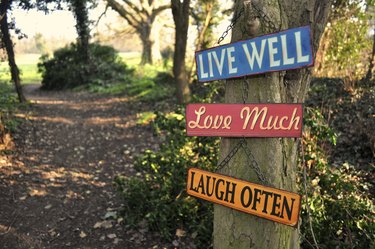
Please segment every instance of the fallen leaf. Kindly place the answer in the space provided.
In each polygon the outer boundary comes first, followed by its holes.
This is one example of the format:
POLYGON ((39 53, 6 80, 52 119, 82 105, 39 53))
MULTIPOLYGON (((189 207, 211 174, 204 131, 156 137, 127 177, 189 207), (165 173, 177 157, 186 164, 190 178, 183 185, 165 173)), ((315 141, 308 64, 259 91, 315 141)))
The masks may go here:
POLYGON ((117 237, 116 234, 109 234, 106 236, 110 239, 113 239, 117 237))
POLYGON ((45 209, 49 209, 53 206, 50 204, 44 207, 45 209))
POLYGON ((176 236, 179 237, 183 237, 187 234, 186 233, 185 231, 181 229, 177 229, 176 232, 176 236))
POLYGON ((94 226, 95 230, 97 228, 103 228, 107 229, 112 227, 113 225, 112 226, 112 221, 103 221, 101 222, 96 222, 94 226))
POLYGON ((112 218, 115 219, 117 218, 117 212, 115 211, 110 211, 106 213, 104 217, 104 219, 112 218))
POLYGON ((172 242, 173 246, 178 247, 179 246, 179 242, 176 240, 175 240, 172 242))
POLYGON ((87 236, 87 234, 85 232, 81 231, 79 236, 82 238, 88 237, 87 236))

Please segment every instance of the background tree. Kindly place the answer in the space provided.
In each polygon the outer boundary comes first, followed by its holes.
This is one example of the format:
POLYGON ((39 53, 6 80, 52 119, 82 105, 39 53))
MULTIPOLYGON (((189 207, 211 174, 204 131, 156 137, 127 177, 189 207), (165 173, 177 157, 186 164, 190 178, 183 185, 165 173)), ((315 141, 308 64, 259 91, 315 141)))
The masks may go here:
MULTIPOLYGON (((244 8, 244 13, 234 27, 232 35, 232 42, 275 32, 279 30, 307 25, 311 25, 313 51, 317 50, 320 38, 324 30, 330 8, 330 1, 305 0, 297 1, 290 0, 282 1, 246 1, 242 0, 235 3, 235 15, 238 15, 244 8)), ((215 204, 214 211, 214 248, 218 249, 243 248, 265 248, 272 249, 287 248, 294 249, 299 248, 299 229, 286 226, 220 206, 215 204)), ((295 139, 285 138, 252 138, 246 140, 249 149, 255 158, 261 170, 272 186, 290 191, 297 192, 296 176, 297 168, 298 143, 295 139)), ((285 72, 276 72, 248 77, 249 81, 249 93, 246 102, 251 103, 303 103, 308 89, 311 77, 311 69, 299 69, 285 72)), ((246 153, 241 149, 221 173, 253 182, 262 184, 258 179, 254 171, 248 163, 246 153)), ((242 103, 244 78, 226 81, 225 103, 242 103)), ((238 139, 230 139, 226 138, 221 140, 220 161, 224 159, 232 148, 238 143, 238 139)))
POLYGON ((331 14, 328 20, 328 24, 326 27, 320 43, 321 45, 317 55, 315 70, 316 76, 325 77, 338 77, 343 78, 347 88, 352 86, 356 80, 363 78, 368 70, 370 61, 372 42, 369 38, 369 27, 368 16, 365 9, 371 4, 371 1, 361 0, 333 0, 331 8, 331 14))
POLYGON ((172 10, 173 17, 175 25, 175 42, 173 62, 173 72, 176 83, 177 89, 177 98, 179 103, 186 103, 190 101, 190 91, 188 78, 188 74, 186 68, 186 64, 185 60, 186 54, 187 39, 189 23, 189 14, 190 0, 171 0, 172 10))
POLYGON ((0 14, 1 18, 0 22, 1 38, 1 47, 4 47, 6 51, 10 68, 12 80, 14 83, 18 96, 20 102, 25 102, 26 100, 23 94, 22 89, 20 77, 20 73, 15 60, 15 56, 13 47, 14 45, 11 38, 10 31, 9 33, 8 12, 11 7, 11 0, 1 0, 0 5, 0 14))
POLYGON ((74 15, 74 17, 76 21, 76 28, 78 36, 77 40, 78 52, 81 53, 82 59, 82 60, 88 64, 90 63, 89 58, 89 50, 90 30, 90 26, 89 28, 90 23, 88 9, 88 1, 86 0, 69 0, 70 6, 74 15))
POLYGON ((369 61, 369 65, 368 70, 366 76, 366 80, 370 80, 373 76, 373 71, 375 66, 374 62, 375 56, 375 1, 373 0, 367 0, 367 12, 369 13, 370 21, 370 26, 372 30, 372 50, 369 61))
POLYGON ((152 47, 158 44, 154 39, 159 39, 158 37, 159 33, 155 34, 153 31, 154 25, 157 25, 156 19, 159 14, 166 9, 170 8, 170 4, 163 4, 163 1, 153 1, 155 0, 139 1, 123 0, 121 5, 117 0, 106 0, 107 4, 129 23, 129 25, 135 29, 141 41, 143 46, 141 64, 152 64, 154 58, 160 59, 161 57, 159 48, 156 49, 152 47))
POLYGON ((199 0, 194 2, 191 11, 191 15, 194 21, 193 24, 195 24, 197 28, 197 33, 198 33, 196 41, 196 50, 206 49, 210 46, 213 40, 214 40, 212 36, 213 32, 213 28, 217 25, 220 20, 220 5, 218 0, 199 0))

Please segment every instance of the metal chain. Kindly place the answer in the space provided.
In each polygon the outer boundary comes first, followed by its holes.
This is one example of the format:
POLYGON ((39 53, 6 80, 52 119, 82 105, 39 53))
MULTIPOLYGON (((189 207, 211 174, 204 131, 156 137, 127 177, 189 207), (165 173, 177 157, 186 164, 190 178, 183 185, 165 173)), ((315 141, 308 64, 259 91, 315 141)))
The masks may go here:
MULTIPOLYGON (((252 167, 261 183, 266 185, 270 185, 264 174, 262 172, 256 160, 249 147, 245 138, 243 137, 224 159, 220 163, 218 166, 218 171, 227 165, 228 165, 229 161, 233 158, 240 148, 243 149, 247 157, 249 163, 251 167, 252 167)), ((217 42, 217 44, 220 44, 234 27, 239 19, 245 11, 244 6, 239 12, 233 19, 230 25, 226 29, 220 37, 217 42)), ((258 17, 261 19, 274 29, 277 29, 275 25, 269 17, 252 2, 251 3, 252 5, 257 12, 260 16, 258 17)), ((242 83, 242 99, 245 105, 248 99, 249 89, 249 81, 247 77, 245 77, 242 83)))
POLYGON ((217 168, 218 171, 225 167, 238 151, 241 147, 243 142, 241 139, 240 142, 234 147, 232 149, 229 153, 219 164, 217 168))
POLYGON ((220 45, 220 44, 225 38, 228 34, 230 30, 232 30, 235 25, 244 12, 244 8, 242 8, 239 13, 235 16, 234 17, 232 21, 229 26, 228 25, 226 29, 220 37, 217 42, 218 45, 220 45))
MULTIPOLYGON (((235 15, 232 21, 227 27, 220 37, 217 42, 218 46, 222 42, 229 33, 230 29, 231 31, 239 19, 243 14, 245 12, 245 8, 243 7, 236 16, 235 15)), ((280 30, 280 28, 278 29, 274 23, 268 15, 255 4, 255 3, 251 1, 251 4, 256 11, 259 15, 258 17, 264 21, 266 23, 273 29, 276 30, 280 30)))
POLYGON ((255 172, 258 178, 261 182, 262 184, 270 186, 270 184, 262 172, 255 158, 251 152, 250 148, 249 148, 246 140, 244 139, 246 138, 242 138, 242 141, 244 142, 241 143, 245 153, 251 166, 255 172))
POLYGON ((247 77, 245 77, 242 83, 242 94, 243 104, 246 104, 248 98, 249 88, 249 81, 247 77))
POLYGON ((280 30, 280 28, 278 29, 270 17, 262 10, 252 1, 251 0, 251 4, 255 10, 256 10, 259 15, 258 17, 266 23, 273 29, 276 31, 276 30, 280 30))

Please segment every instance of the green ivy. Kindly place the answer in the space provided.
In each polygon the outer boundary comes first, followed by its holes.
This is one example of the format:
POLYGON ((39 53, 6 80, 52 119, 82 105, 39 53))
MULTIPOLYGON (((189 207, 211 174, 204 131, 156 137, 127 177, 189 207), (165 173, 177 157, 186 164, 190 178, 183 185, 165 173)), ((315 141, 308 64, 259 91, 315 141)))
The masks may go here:
POLYGON ((124 199, 124 207, 123 214, 128 223, 134 225, 145 219, 152 230, 157 231, 166 239, 171 239, 178 228, 193 234, 197 245, 206 249, 211 243, 213 208, 211 203, 188 196, 185 190, 186 186, 187 170, 191 167, 196 167, 212 171, 216 168, 219 139, 214 138, 186 137, 185 126, 184 109, 180 107, 177 111, 166 114, 157 113, 153 124, 154 132, 165 139, 158 151, 146 150, 142 156, 136 161, 135 169, 143 175, 139 178, 117 177, 115 181, 124 199))

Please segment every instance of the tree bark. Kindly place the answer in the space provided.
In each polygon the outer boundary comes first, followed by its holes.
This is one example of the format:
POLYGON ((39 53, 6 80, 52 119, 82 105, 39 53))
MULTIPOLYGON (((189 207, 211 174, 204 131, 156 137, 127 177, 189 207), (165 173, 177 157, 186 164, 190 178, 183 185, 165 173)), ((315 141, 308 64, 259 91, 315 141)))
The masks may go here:
MULTIPOLYGON (((370 58, 368 71, 366 75, 366 81, 368 81, 372 78, 373 74, 372 73, 374 69, 375 50, 375 33, 373 35, 373 41, 372 54, 370 58)), ((375 32, 375 28, 374 31, 375 32)))
POLYGON ((149 64, 153 64, 152 52, 152 48, 153 44, 151 40, 150 33, 151 35, 151 27, 148 25, 144 25, 144 27, 142 27, 142 31, 140 32, 140 36, 142 44, 142 50, 141 65, 149 64))
MULTIPOLYGON (((232 35, 232 42, 271 33, 290 28, 307 25, 311 25, 313 41, 314 55, 319 45, 319 40, 325 26, 331 1, 307 0, 296 1, 292 0, 248 1, 240 0, 235 3, 235 15, 244 7, 245 12, 234 27, 232 35), (269 17, 268 21, 261 17, 265 14, 269 17)), ((283 248, 294 249, 299 248, 299 228, 294 228, 233 210, 216 204, 214 210, 214 249, 231 249, 254 248, 279 249, 283 248)), ((296 174, 297 170, 298 140, 291 138, 250 138, 246 141, 261 170, 268 180, 271 186, 297 193, 296 174)), ((309 86, 311 69, 298 69, 293 71, 268 73, 249 77, 249 92, 246 103, 302 103, 304 99, 309 86)), ((249 164, 244 150, 239 150, 233 159, 229 162, 228 166, 222 169, 220 173, 256 183, 265 185, 259 181, 255 172, 249 164)), ((242 103, 242 89, 243 79, 227 80, 226 86, 225 103, 242 103)), ((223 138, 221 144, 220 162, 224 159, 232 148, 238 143, 239 139, 223 138)))
POLYGON ((206 7, 206 16, 204 20, 203 24, 199 32, 196 44, 196 50, 200 50, 205 49, 207 44, 205 44, 207 35, 207 31, 209 31, 209 27, 210 27, 213 16, 213 14, 214 2, 208 2, 205 7, 206 7))
POLYGON ((153 63, 160 62, 162 61, 162 58, 160 48, 160 46, 161 25, 160 19, 157 15, 152 26, 150 37, 151 35, 152 47, 151 46, 152 57, 153 63))
POLYGON ((88 66, 90 62, 89 49, 90 32, 89 25, 90 23, 88 13, 87 4, 87 0, 71 0, 71 4, 76 22, 76 28, 78 36, 77 41, 79 51, 83 60, 83 62, 84 60, 88 66))
POLYGON ((20 77, 20 73, 15 60, 15 56, 13 47, 13 43, 10 36, 9 29, 7 12, 8 8, 9 10, 10 4, 9 0, 1 0, 0 3, 0 16, 2 16, 2 18, 0 22, 1 36, 1 41, 3 44, 6 50, 12 79, 14 83, 17 94, 20 102, 26 102, 26 98, 23 94, 20 77))
POLYGON ((176 82, 177 90, 177 99, 180 104, 186 103, 190 101, 190 91, 189 87, 188 74, 186 68, 185 58, 186 54, 187 38, 189 23, 189 10, 190 0, 184 0, 181 3, 180 0, 171 0, 172 6, 172 12, 175 25, 175 44, 174 48, 173 69, 174 77, 176 82))

